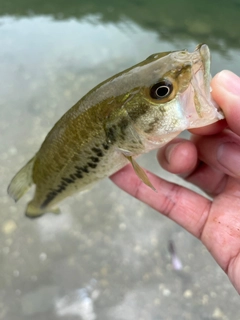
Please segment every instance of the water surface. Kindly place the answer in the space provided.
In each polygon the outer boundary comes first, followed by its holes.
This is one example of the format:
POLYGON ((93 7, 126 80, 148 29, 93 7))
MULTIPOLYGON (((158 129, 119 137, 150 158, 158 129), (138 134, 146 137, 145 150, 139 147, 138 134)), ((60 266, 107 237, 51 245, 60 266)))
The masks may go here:
MULTIPOLYGON (((102 320, 169 319, 224 319, 239 320, 238 296, 225 275, 198 241, 172 222, 120 191, 107 180, 100 183, 91 191, 83 195, 77 195, 63 202, 60 216, 47 215, 39 219, 32 221, 24 217, 24 209, 30 195, 26 196, 16 206, 6 194, 6 188, 14 173, 36 152, 47 133, 60 116, 91 88, 108 77, 144 59, 154 52, 184 49, 193 50, 198 43, 206 42, 212 50, 212 74, 224 69, 229 69, 240 75, 240 1, 158 1, 150 0, 113 2, 109 1, 32 1, 16 0, 0 2, 0 171, 2 180, 0 192, 1 213, 0 256, 0 319, 20 320, 65 319, 102 320), (176 273, 172 268, 168 245, 170 240, 174 241, 184 269, 176 273)), ((169 180, 183 182, 161 171, 152 153, 141 158, 141 164, 169 180)))

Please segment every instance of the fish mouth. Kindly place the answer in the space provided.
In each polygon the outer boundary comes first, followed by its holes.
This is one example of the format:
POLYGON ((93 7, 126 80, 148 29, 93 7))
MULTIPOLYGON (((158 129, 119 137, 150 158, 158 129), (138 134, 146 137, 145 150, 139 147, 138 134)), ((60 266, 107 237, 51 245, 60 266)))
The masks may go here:
POLYGON ((195 51, 199 51, 200 57, 201 55, 202 64, 203 74, 204 90, 206 95, 210 96, 210 83, 211 79, 210 66, 210 52, 209 47, 205 44, 200 44, 196 47, 195 51))
POLYGON ((210 84, 211 80, 210 65, 210 52, 209 47, 205 44, 199 44, 196 48, 193 54, 196 53, 197 55, 195 62, 193 59, 193 75, 192 80, 193 78, 192 84, 195 89, 195 90, 200 88, 206 96, 206 98, 210 98, 210 84), (198 84, 198 88, 196 88, 196 84, 194 80, 196 80, 198 84))
POLYGON ((210 50, 206 44, 199 44, 191 55, 192 55, 192 76, 191 80, 190 85, 187 90, 188 92, 187 94, 188 98, 191 97, 191 101, 190 105, 192 106, 191 111, 189 109, 189 114, 190 128, 194 128, 204 126, 212 123, 224 118, 223 114, 217 104, 213 99, 211 95, 211 89, 210 84, 211 80, 210 65, 210 50), (194 113, 193 107, 195 111, 194 113))

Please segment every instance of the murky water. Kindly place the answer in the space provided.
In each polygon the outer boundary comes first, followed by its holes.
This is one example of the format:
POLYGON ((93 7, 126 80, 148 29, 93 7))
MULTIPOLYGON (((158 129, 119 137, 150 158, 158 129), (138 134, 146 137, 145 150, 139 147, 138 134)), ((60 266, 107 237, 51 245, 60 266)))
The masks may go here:
MULTIPOLYGON (((0 319, 14 320, 73 319, 93 320, 178 319, 221 319, 238 320, 240 316, 238 296, 226 277, 201 244, 179 227, 139 202, 120 191, 108 180, 101 182, 91 192, 68 199, 61 204, 62 214, 58 216, 47 215, 37 220, 31 221, 24 216, 24 209, 30 194, 15 205, 6 193, 7 186, 14 173, 36 152, 48 131, 64 112, 84 94, 102 80, 134 64, 155 52, 185 48, 192 50, 198 43, 206 42, 212 50, 212 74, 224 69, 230 69, 240 75, 240 1, 206 1, 182 1, 126 0, 115 3, 111 0, 99 1, 70 0, 66 1, 46 1, 17 0, 0 2, 0 171, 2 181, 0 191, 1 218, 0 225, 0 319), (174 242, 183 267, 182 271, 173 271, 168 246, 170 239, 174 242)), ((143 165, 169 179, 180 181, 160 170, 153 153, 142 158, 143 165)))

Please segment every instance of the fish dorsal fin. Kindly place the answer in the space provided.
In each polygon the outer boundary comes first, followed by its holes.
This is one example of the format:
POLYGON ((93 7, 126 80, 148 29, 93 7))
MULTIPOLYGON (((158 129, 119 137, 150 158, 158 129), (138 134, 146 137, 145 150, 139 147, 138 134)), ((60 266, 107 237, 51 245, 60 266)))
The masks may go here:
POLYGON ((14 177, 10 183, 8 187, 8 194, 16 201, 18 201, 31 186, 33 184, 32 175, 33 166, 35 159, 35 157, 33 157, 14 177))
POLYGON ((138 177, 148 186, 156 192, 156 190, 150 181, 146 173, 134 159, 132 156, 125 155, 123 152, 124 157, 128 159, 132 165, 135 172, 138 177))

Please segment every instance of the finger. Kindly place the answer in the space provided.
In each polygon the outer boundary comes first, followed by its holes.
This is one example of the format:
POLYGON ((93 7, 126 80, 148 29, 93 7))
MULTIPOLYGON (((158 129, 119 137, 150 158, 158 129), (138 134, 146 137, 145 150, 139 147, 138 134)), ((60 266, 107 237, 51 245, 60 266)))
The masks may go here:
POLYGON ((176 222, 195 236, 199 238, 200 237, 209 213, 211 205, 211 201, 200 195, 186 188, 166 181, 162 179, 150 172, 147 172, 149 178, 158 192, 157 193, 141 182, 134 172, 131 166, 129 165, 110 177, 115 184, 128 193, 138 199, 152 207, 154 209, 160 212, 176 222))
POLYGON ((226 186, 227 176, 221 171, 199 161, 198 160, 198 155, 196 146, 190 141, 182 139, 175 139, 167 145, 158 151, 157 157, 160 164, 164 169, 172 173, 176 173, 178 174, 187 181, 197 186, 209 195, 214 196, 222 192, 226 186))
POLYGON ((166 170, 172 173, 188 175, 193 171, 197 164, 198 160, 197 150, 195 146, 191 141, 179 138, 174 139, 165 146, 159 150, 157 154, 157 158, 161 166, 166 170))
POLYGON ((225 190, 228 179, 228 176, 222 172, 218 170, 213 167, 211 167, 206 164, 202 162, 200 162, 196 169, 189 175, 185 178, 185 180, 195 185, 204 191, 204 192, 213 197, 221 193, 225 190))
POLYGON ((193 129, 190 129, 189 132, 193 133, 191 134, 204 135, 211 135, 216 134, 222 131, 227 127, 227 123, 225 119, 218 121, 212 124, 206 126, 193 129))
POLYGON ((198 151, 198 155, 199 159, 208 165, 226 174, 236 178, 240 178, 240 137, 234 133, 229 130, 225 130, 221 133, 216 135, 210 136, 193 136, 192 139, 198 151))
POLYGON ((228 125, 232 131, 239 135, 240 135, 240 125, 239 127, 240 119, 240 78, 232 72, 226 70, 217 74, 213 79, 211 83, 212 89, 212 94, 213 98, 219 105, 222 109, 226 118, 228 125))

